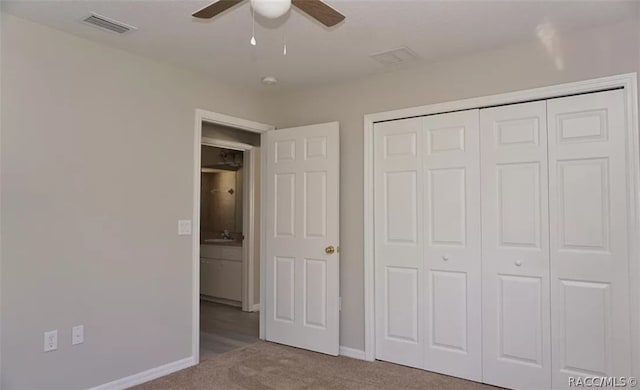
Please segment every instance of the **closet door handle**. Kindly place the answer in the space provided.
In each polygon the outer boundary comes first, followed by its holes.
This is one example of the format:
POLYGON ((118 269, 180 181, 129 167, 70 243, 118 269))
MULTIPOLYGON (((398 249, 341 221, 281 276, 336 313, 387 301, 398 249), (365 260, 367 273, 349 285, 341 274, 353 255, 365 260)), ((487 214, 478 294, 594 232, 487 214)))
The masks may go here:
POLYGON ((450 256, 448 255, 443 255, 442 258, 443 261, 448 261, 450 258, 450 256))
POLYGON ((522 261, 520 260, 516 260, 514 264, 519 267, 522 265, 522 261))

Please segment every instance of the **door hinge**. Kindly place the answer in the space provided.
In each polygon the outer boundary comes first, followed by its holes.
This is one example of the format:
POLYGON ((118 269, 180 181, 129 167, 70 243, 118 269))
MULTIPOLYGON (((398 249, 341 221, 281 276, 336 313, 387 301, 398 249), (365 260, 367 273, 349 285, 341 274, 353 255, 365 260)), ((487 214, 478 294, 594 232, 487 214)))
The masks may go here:
POLYGON ((339 303, 338 301, 339 305, 339 311, 343 310, 342 309, 342 297, 339 297, 339 303))

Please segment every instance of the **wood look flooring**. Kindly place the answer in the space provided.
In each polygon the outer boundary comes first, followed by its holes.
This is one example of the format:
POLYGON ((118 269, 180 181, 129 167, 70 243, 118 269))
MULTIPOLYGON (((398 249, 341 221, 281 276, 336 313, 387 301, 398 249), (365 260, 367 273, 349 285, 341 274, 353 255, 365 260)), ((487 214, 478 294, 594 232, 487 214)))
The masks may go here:
POLYGON ((240 308, 201 300, 200 303, 200 360, 202 361, 226 352, 255 343, 259 340, 259 312, 243 312, 240 308))

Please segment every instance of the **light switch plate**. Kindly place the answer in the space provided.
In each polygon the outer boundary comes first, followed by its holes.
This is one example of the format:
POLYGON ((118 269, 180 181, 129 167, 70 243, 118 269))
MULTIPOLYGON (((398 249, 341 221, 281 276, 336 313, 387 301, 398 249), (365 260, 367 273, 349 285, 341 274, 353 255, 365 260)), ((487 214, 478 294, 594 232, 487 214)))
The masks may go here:
POLYGON ((191 226, 191 220, 179 220, 178 223, 178 235, 191 235, 192 231, 191 226))
POLYGON ((84 326, 82 325, 77 325, 79 326, 74 326, 72 329, 72 345, 75 345, 80 344, 84 342, 84 326))

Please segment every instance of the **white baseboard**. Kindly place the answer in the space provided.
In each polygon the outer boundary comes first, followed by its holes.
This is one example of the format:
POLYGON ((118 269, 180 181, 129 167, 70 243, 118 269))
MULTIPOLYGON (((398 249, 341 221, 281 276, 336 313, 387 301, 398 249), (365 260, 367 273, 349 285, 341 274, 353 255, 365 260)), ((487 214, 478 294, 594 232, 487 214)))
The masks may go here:
POLYGON ((242 302, 240 301, 230 300, 222 298, 218 298, 200 294, 200 299, 203 300, 208 301, 210 302, 222 304, 230 306, 238 307, 242 307, 242 302))
POLYGON ((141 384, 192 366, 196 364, 194 357, 189 357, 157 367, 123 378, 107 383, 92 388, 89 390, 121 390, 129 388, 133 386, 141 384))
POLYGON ((339 355, 351 358, 362 360, 366 360, 365 353, 363 350, 358 350, 356 349, 343 346, 339 346, 339 355))
POLYGON ((254 304, 253 307, 253 311, 260 311, 260 304, 258 303, 256 304, 254 304))

